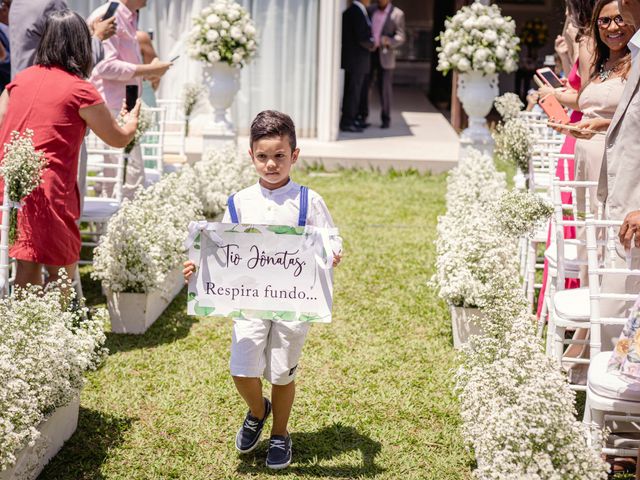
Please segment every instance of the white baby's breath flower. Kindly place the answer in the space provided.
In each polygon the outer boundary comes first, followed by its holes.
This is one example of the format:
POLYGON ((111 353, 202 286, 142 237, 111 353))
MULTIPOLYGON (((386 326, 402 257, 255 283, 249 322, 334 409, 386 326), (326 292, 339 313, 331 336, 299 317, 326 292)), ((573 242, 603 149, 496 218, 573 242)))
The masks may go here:
MULTIPOLYGON (((489 156, 470 149, 449 176, 446 195, 447 213, 438 219, 437 260, 435 280, 441 297, 451 304, 480 307, 482 314, 474 319, 481 334, 472 336, 463 348, 462 363, 456 376, 456 391, 459 395, 463 437, 475 456, 477 467, 472 476, 480 480, 582 480, 603 480, 607 478, 607 466, 600 457, 601 440, 587 445, 587 437, 592 433, 576 418, 574 394, 557 364, 545 355, 520 283, 517 253, 518 236, 529 233, 550 215, 550 206, 533 193, 517 191, 506 193, 504 175, 497 172, 489 156)), ((498 104, 500 110, 516 119, 521 106, 514 98, 505 97, 498 104)))
POLYGON ((169 273, 184 261, 183 243, 186 238, 189 221, 202 219, 203 213, 210 217, 215 217, 223 211, 229 195, 249 185, 255 178, 254 170, 250 160, 232 148, 209 152, 193 168, 185 167, 179 172, 165 176, 161 181, 146 189, 140 190, 132 201, 125 201, 116 215, 110 220, 106 232, 95 251, 93 278, 102 281, 104 286, 113 291, 143 293, 158 289, 169 273))
POLYGON ((494 209, 492 214, 497 220, 500 226, 501 231, 515 238, 533 235, 536 228, 541 226, 548 221, 553 212, 553 206, 537 194, 527 190, 513 190, 503 195, 494 209))
POLYGON ((33 444, 39 435, 37 425, 59 407, 64 406, 76 396, 84 383, 83 374, 86 370, 95 369, 103 360, 107 352, 102 346, 105 342, 104 325, 107 315, 104 310, 99 310, 90 315, 86 308, 82 307, 74 311, 66 307, 74 294, 63 275, 63 280, 54 284, 44 292, 39 288, 17 289, 13 296, 0 300, 0 385, 0 472, 16 461, 15 453, 25 447, 33 444), (64 284, 67 289, 63 295, 60 287, 64 284))
POLYGON ((533 143, 532 133, 523 120, 518 117, 514 117, 503 123, 499 123, 494 131, 493 136, 495 143, 495 154, 496 158, 508 163, 512 163, 525 173, 529 171, 529 163, 532 155, 533 143))
MULTIPOLYGON (((3 178, 8 188, 9 200, 15 204, 19 204, 35 190, 42 182, 42 176, 48 162, 43 150, 36 151, 33 142, 34 131, 28 129, 22 134, 16 131, 11 132, 11 140, 4 145, 4 153, 3 162, 0 168, 0 174, 3 178)), ((17 207, 13 206, 10 210, 9 244, 13 244, 18 237, 17 207)))

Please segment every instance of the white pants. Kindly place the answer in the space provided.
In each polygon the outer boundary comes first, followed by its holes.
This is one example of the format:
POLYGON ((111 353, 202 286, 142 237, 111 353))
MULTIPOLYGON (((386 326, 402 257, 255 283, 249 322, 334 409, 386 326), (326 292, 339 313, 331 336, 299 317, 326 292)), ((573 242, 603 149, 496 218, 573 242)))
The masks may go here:
POLYGON ((286 385, 292 382, 295 378, 299 361, 304 343, 310 326, 309 322, 289 322, 274 320, 246 319, 234 319, 231 353, 230 368, 232 376, 255 378, 263 377, 273 385, 286 385))

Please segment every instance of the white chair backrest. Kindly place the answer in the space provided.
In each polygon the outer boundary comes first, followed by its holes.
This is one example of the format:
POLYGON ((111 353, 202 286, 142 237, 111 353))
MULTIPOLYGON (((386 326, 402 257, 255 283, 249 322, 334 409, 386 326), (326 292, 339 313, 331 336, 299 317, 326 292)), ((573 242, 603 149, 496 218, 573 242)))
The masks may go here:
POLYGON ((0 212, 2 219, 0 226, 0 298, 2 298, 9 293, 9 276, 10 271, 9 256, 9 214, 10 210, 9 203, 9 191, 5 188, 3 200, 0 212))
POLYGON ((597 229, 603 231, 606 238, 604 242, 611 247, 618 240, 614 230, 623 223, 619 221, 612 221, 596 220, 589 215, 586 221, 587 250, 588 260, 591 317, 590 345, 592 358, 602 351, 602 325, 625 325, 628 317, 601 317, 600 300, 614 300, 627 302, 636 300, 639 294, 628 294, 624 292, 612 292, 602 293, 600 283, 602 275, 619 275, 627 277, 632 276, 636 277, 640 276, 640 269, 633 269, 629 266, 625 268, 616 268, 611 264, 602 266, 598 254, 599 246, 602 242, 598 240, 597 229))
POLYGON ((546 197, 550 197, 550 189, 552 181, 555 176, 556 166, 563 142, 556 139, 540 139, 534 145, 530 165, 529 178, 530 176, 530 189, 542 193, 546 193, 546 197))
POLYGON ((565 249, 566 245, 571 244, 581 246, 587 245, 585 239, 565 239, 565 227, 581 227, 585 226, 586 217, 578 211, 575 199, 580 190, 585 191, 592 187, 597 186, 597 182, 577 181, 561 181, 557 178, 553 180, 551 196, 554 208, 553 223, 555 234, 551 239, 555 239, 555 247, 557 250, 557 281, 558 289, 563 289, 565 284, 565 249), (563 203, 562 197, 562 193, 570 193, 572 200, 570 204, 563 203))
POLYGON ((166 118, 166 107, 147 108, 144 110, 151 118, 151 126, 143 136, 140 141, 140 147, 145 168, 150 168, 157 171, 162 175, 164 168, 164 149, 166 118))
POLYGON ((184 155, 186 147, 186 120, 184 112, 182 99, 158 99, 157 103, 159 107, 164 107, 166 111, 165 115, 164 128, 165 149, 177 149, 181 155, 184 155))
POLYGON ((564 180, 569 180, 570 176, 569 161, 574 161, 575 159, 574 154, 556 153, 550 153, 549 156, 551 170, 555 173, 559 164, 562 166, 564 180))
POLYGON ((111 197, 118 202, 122 202, 122 189, 125 177, 125 155, 123 150, 114 148, 107 145, 103 142, 91 132, 86 138, 87 148, 87 162, 86 197, 93 197, 100 196, 104 190, 101 192, 96 192, 96 185, 113 184, 113 193, 111 197), (116 159, 114 163, 112 159, 116 159))

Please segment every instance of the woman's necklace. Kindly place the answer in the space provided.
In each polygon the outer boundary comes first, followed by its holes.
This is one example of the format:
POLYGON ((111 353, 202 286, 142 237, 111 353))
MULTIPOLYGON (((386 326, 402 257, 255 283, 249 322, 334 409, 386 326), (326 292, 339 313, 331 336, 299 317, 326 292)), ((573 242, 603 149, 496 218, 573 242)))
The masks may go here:
POLYGON ((608 80, 613 72, 616 70, 616 65, 608 69, 605 69, 605 66, 608 61, 608 58, 606 61, 601 64, 598 76, 601 82, 604 82, 608 80))

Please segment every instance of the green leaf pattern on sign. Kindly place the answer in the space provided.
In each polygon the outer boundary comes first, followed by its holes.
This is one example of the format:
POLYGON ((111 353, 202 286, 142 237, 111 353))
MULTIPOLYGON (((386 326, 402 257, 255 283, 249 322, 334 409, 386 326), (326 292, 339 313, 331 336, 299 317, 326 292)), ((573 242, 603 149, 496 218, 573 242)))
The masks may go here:
POLYGON ((303 227, 280 226, 268 226, 267 230, 279 235, 303 235, 305 228, 303 227))

